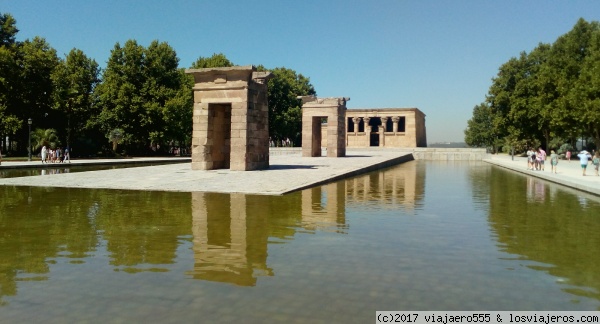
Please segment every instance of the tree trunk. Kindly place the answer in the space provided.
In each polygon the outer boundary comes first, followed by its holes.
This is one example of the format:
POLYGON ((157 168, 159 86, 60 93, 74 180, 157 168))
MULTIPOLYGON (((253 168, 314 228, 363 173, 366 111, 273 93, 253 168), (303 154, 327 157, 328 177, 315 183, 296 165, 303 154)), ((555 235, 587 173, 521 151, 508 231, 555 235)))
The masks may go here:
POLYGON ((596 127, 593 132, 594 136, 594 142, 596 147, 596 151, 600 150, 600 127, 596 127))

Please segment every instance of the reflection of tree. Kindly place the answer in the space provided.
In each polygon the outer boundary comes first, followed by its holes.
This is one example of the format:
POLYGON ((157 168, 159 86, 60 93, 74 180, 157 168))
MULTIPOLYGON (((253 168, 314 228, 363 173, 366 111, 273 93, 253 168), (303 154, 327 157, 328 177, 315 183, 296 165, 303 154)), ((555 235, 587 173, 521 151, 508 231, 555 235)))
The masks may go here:
POLYGON ((190 211, 191 206, 189 194, 179 193, 133 192, 123 192, 110 190, 54 189, 32 187, 0 187, 0 296, 16 294, 16 281, 20 278, 44 279, 49 270, 49 263, 56 263, 54 259, 59 257, 75 259, 87 257, 98 245, 102 235, 107 241, 107 248, 111 255, 111 263, 117 266, 128 266, 122 270, 135 272, 146 270, 140 267, 146 265, 166 264, 174 262, 178 238, 183 235, 189 235, 191 226, 190 211))
POLYGON ((600 219, 596 213, 600 205, 590 197, 587 208, 580 203, 581 194, 558 190, 551 196, 551 185, 538 180, 528 186, 527 177, 493 167, 488 179, 490 191, 490 223, 504 251, 522 256, 530 260, 545 263, 547 267, 530 267, 546 271, 551 275, 566 279, 565 283, 573 286, 564 288, 564 290, 577 295, 600 299, 600 219), (534 194, 533 200, 531 194, 532 189, 534 194))
MULTIPOLYGON (((79 198, 73 203, 74 196, 81 192, 73 189, 57 190, 41 188, 13 187, 2 187, 0 192, 0 298, 4 295, 16 295, 16 277, 23 278, 32 275, 42 275, 48 273, 49 269, 48 263, 58 256, 77 258, 85 256, 87 252, 93 250, 97 242, 93 225, 84 217, 79 216, 85 209, 86 203, 79 198)), ((35 276, 36 281, 45 278, 44 276, 35 276)))
POLYGON ((111 254, 111 264, 117 266, 125 266, 124 271, 141 271, 140 266, 145 265, 151 265, 172 264, 175 259, 179 235, 190 235, 191 221, 189 216, 191 207, 189 194, 181 193, 150 192, 138 191, 113 191, 108 194, 99 197, 100 208, 95 217, 98 228, 103 230, 103 236, 107 243, 107 249, 111 254), (138 265, 138 269, 129 268, 138 265))

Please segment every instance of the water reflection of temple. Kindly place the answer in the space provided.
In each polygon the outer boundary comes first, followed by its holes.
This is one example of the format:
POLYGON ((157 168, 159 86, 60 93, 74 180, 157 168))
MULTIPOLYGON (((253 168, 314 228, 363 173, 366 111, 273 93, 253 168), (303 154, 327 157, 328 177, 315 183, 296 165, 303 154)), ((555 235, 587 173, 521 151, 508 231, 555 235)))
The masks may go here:
POLYGON ((344 182, 337 182, 302 191, 302 227, 309 230, 317 230, 334 231, 340 233, 346 233, 347 226, 345 216, 346 196, 344 182))
POLYGON ((257 276, 272 275, 272 270, 266 265, 267 253, 268 226, 261 226, 269 216, 258 209, 249 208, 249 200, 253 197, 240 194, 232 194, 228 195, 205 193, 192 193, 192 219, 193 247, 195 263, 191 274, 193 278, 214 281, 231 283, 246 286, 255 286, 257 276))
POLYGON ((418 162, 409 162, 398 166, 356 177, 345 181, 347 198, 353 203, 361 203, 375 201, 381 202, 380 208, 396 208, 400 205, 406 209, 414 209, 420 202, 424 194, 425 186, 425 177, 424 170, 420 170, 418 162))
POLYGON ((347 234, 346 208, 347 204, 360 204, 376 202, 382 208, 395 208, 402 206, 407 209, 415 208, 424 193, 424 174, 418 170, 418 163, 412 163, 357 177, 344 181, 340 181, 279 197, 258 196, 238 194, 192 193, 192 225, 194 260, 194 268, 188 274, 197 279, 229 283, 245 286, 255 286, 258 277, 274 275, 275 270, 267 265, 268 243, 275 241, 287 241, 300 230, 305 233, 324 231, 347 234))
POLYGON ((192 278, 248 286, 255 285, 258 277, 274 275, 274 270, 267 266, 268 244, 275 241, 286 242, 300 231, 309 233, 319 230, 333 231, 343 233, 346 227, 345 220, 345 197, 343 181, 280 197, 258 196, 233 194, 192 193, 192 225, 194 261, 194 269, 188 273, 192 278))

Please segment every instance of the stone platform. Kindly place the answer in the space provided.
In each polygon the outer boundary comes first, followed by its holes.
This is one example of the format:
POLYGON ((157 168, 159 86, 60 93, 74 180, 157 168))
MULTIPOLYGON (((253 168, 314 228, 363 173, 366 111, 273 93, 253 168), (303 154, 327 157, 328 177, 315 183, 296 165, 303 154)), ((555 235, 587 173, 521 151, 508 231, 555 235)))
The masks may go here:
MULTIPOLYGON (((367 151, 353 150, 345 157, 301 157, 299 152, 292 151, 287 154, 272 154, 270 158, 270 168, 266 170, 242 171, 233 171, 228 169, 206 170, 192 170, 189 162, 184 161, 174 164, 60 174, 0 179, 0 185, 83 188, 164 191, 236 193, 274 195, 280 195, 333 181, 414 160, 411 153, 386 150, 375 150, 367 151)), ((34 163, 39 166, 40 162, 3 162, 1 168, 14 167, 13 163, 20 163, 22 168, 34 163)), ((47 167, 56 167, 54 163, 47 167)))

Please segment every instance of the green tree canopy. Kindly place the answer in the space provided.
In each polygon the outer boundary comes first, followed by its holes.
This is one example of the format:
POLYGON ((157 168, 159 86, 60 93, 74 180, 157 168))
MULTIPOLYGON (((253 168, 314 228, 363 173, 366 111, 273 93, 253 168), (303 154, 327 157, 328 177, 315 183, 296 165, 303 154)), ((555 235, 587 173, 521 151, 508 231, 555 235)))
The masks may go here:
MULTIPOLYGON (((16 20, 9 14, 0 14, 0 136, 7 135, 17 135, 11 140, 22 143, 26 143, 28 137, 27 130, 27 119, 32 118, 38 127, 44 127, 53 123, 55 116, 47 117, 52 105, 52 95, 53 89, 50 75, 58 63, 56 52, 43 38, 37 37, 20 42, 16 40, 17 33, 16 20)), ((25 153, 26 145, 20 145, 19 149, 21 153, 25 153)))
POLYGON ((488 148, 493 147, 497 139, 496 129, 495 131, 493 116, 494 117, 490 108, 487 104, 483 103, 474 107, 473 112, 473 117, 468 122, 468 126, 465 132, 465 141, 467 145, 475 147, 484 147, 488 148))
MULTIPOLYGON (((269 70, 275 76, 268 81, 269 121, 269 134, 274 139, 283 139, 288 138, 295 143, 296 146, 301 144, 302 117, 301 100, 296 97, 301 96, 316 95, 316 91, 308 78, 291 69, 283 67, 280 67, 269 70)), ((258 70, 265 69, 259 65, 258 70)))
POLYGON ((133 40, 128 40, 122 48, 118 42, 111 52, 103 78, 103 82, 96 87, 99 111, 97 125, 106 134, 117 127, 124 131, 123 143, 137 152, 143 152, 154 143, 168 140, 165 136, 170 132, 167 128, 170 114, 168 108, 174 105, 166 104, 176 97, 182 85, 181 73, 178 69, 178 59, 175 51, 166 43, 152 42, 148 48, 143 47, 133 40))
MULTIPOLYGON (((515 143, 519 142, 532 143, 542 142, 546 144, 553 143, 552 137, 567 138, 574 143, 577 136, 592 137, 596 145, 600 145, 600 96, 598 71, 600 58, 600 26, 598 22, 587 22, 583 19, 579 19, 571 31, 561 36, 552 44, 540 44, 530 52, 522 52, 518 58, 512 58, 501 66, 497 75, 492 81, 485 103, 490 109, 495 130, 499 138, 504 138, 506 142, 515 143)), ((480 112, 474 110, 474 114, 465 133, 465 141, 473 143, 473 138, 485 137, 485 134, 475 137, 474 132, 485 130, 485 125, 476 125, 482 120, 475 115, 480 112)))
POLYGON ((14 44, 16 40, 16 36, 19 31, 16 26, 16 21, 12 15, 6 13, 2 14, 0 12, 0 46, 10 46, 14 44))
POLYGON ((204 68, 226 67, 230 67, 235 65, 228 59, 227 59, 225 55, 221 53, 215 53, 210 57, 200 57, 192 64, 191 68, 195 69, 204 68))
POLYGON ((36 128, 32 133, 31 137, 33 142, 33 152, 43 147, 41 146, 46 146, 53 149, 60 145, 60 141, 58 137, 57 133, 55 129, 48 129, 36 128))
POLYGON ((53 98, 54 96, 54 108, 66 116, 66 125, 60 124, 66 126, 66 140, 67 146, 70 146, 72 135, 76 136, 81 133, 87 124, 93 117, 92 105, 93 101, 93 92, 96 86, 100 81, 99 77, 100 71, 99 67, 95 60, 89 58, 80 50, 76 49, 72 49, 63 61, 61 59, 59 64, 51 76, 54 87, 53 98))

